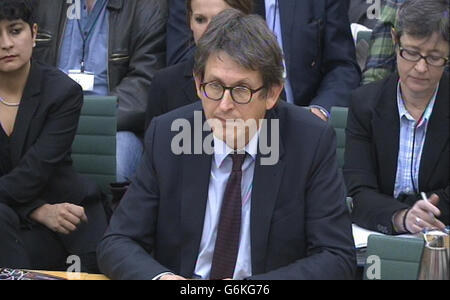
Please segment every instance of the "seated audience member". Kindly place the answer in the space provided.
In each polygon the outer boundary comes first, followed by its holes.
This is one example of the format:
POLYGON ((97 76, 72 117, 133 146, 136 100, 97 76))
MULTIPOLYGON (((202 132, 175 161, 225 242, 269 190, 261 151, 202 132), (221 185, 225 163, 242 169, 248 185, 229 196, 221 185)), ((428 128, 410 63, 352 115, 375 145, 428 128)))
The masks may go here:
POLYGON ((134 181, 113 216, 108 230, 98 249, 99 264, 102 271, 113 279, 299 279, 352 279, 355 267, 355 257, 350 218, 345 203, 345 185, 337 167, 334 129, 304 109, 278 100, 283 87, 282 53, 274 36, 263 20, 257 15, 246 15, 232 8, 216 15, 197 44, 194 72, 197 94, 201 101, 178 109, 153 119, 145 139, 146 151, 134 181), (180 133, 171 130, 175 124, 186 126, 180 133))
POLYGON ((344 173, 349 193, 354 201, 353 219, 359 226, 389 234, 408 233, 417 233, 425 229, 442 229, 449 224, 450 196, 449 179, 449 76, 444 71, 449 55, 449 14, 448 0, 406 0, 399 10, 397 27, 392 32, 392 38, 395 44, 397 65, 397 72, 381 81, 367 85, 355 91, 353 95, 348 118, 344 173))
POLYGON ((37 5, 38 37, 37 46, 33 57, 59 68, 72 77, 81 80, 85 95, 112 95, 118 97, 117 153, 117 176, 119 182, 128 181, 134 173, 143 152, 142 140, 145 130, 145 114, 147 103, 151 101, 148 92, 155 72, 165 66, 165 36, 167 17, 167 1, 153 0, 78 0, 71 4, 66 1, 38 0, 37 5))
POLYGON ((372 31, 372 36, 370 44, 369 54, 363 74, 362 84, 366 84, 383 79, 387 77, 396 70, 396 60, 395 45, 392 40, 391 35, 391 30, 395 27, 397 18, 398 10, 401 5, 405 0, 385 0, 380 18, 372 31))
POLYGON ((100 193, 94 183, 88 182, 74 171, 70 157, 71 147, 77 128, 83 97, 81 87, 59 70, 31 60, 32 51, 36 40, 37 26, 34 22, 31 0, 1 0, 0 5, 0 201, 0 267, 32 269, 51 269, 63 267, 69 255, 77 255, 81 261, 81 271, 95 272, 97 270, 95 253, 96 247, 106 229, 106 217, 101 201, 100 193))
MULTIPOLYGON (((301 1, 283 0, 255 0, 255 11, 265 18, 270 29, 276 34, 278 42, 284 52, 287 71, 284 75, 286 83, 282 98, 297 105, 309 107, 311 111, 323 120, 327 120, 332 106, 348 106, 350 98, 350 92, 359 86, 361 78, 359 66, 356 61, 355 48, 351 34, 348 18, 348 1, 336 0, 327 1, 323 0, 305 0, 301 1)), ((186 29, 180 28, 168 33, 176 36, 167 38, 173 41, 169 46, 168 51, 179 53, 186 47, 184 35, 189 35, 186 29)), ((183 13, 181 9, 172 8, 174 13, 183 13)), ((182 5, 181 1, 175 1, 170 5, 182 5)), ((168 28, 177 26, 174 24, 170 24, 168 28)), ((190 51, 185 51, 185 55, 189 55, 190 51)))
MULTIPOLYGON (((155 117, 182 106, 193 103, 199 100, 196 93, 195 83, 193 77, 193 73, 194 57, 192 56, 186 61, 157 72, 150 88, 150 101, 147 108, 146 119, 146 128, 150 124, 151 120, 155 117)), ((195 43, 197 43, 201 36, 205 31, 212 18, 222 11, 228 8, 234 8, 239 10, 246 14, 250 14, 252 11, 253 0, 186 0, 188 20, 195 43)), ((182 0, 177 3, 184 3, 182 0)))

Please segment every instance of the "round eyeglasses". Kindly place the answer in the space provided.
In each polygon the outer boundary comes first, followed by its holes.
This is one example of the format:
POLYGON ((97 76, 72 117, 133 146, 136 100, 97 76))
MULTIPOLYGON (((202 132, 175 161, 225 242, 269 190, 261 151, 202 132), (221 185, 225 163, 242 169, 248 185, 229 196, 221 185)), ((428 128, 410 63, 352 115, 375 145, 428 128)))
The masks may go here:
POLYGON ((203 91, 205 96, 209 99, 214 101, 218 101, 222 100, 226 90, 229 90, 233 101, 239 104, 247 104, 251 102, 254 94, 262 90, 266 86, 263 86, 255 90, 249 88, 244 86, 227 87, 217 82, 211 82, 207 83, 202 83, 200 86, 203 91))

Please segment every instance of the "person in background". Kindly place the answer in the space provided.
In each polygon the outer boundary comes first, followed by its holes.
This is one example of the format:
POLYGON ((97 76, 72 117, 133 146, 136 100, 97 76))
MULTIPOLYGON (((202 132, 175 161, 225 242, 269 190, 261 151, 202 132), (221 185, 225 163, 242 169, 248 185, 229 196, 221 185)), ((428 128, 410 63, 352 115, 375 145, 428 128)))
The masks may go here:
POLYGON ((117 177, 118 182, 129 181, 134 173, 143 151, 142 139, 145 129, 145 111, 150 101, 149 90, 155 72, 165 66, 165 40, 167 16, 167 0, 137 0, 133 1, 117 0, 74 0, 71 5, 68 1, 36 0, 38 29, 37 46, 33 57, 54 66, 58 67, 81 84, 85 95, 118 96, 117 153, 117 177))
MULTIPOLYGON (((265 19, 269 27, 277 37, 278 42, 284 53, 284 62, 286 70, 284 75, 286 84, 281 97, 288 102, 301 106, 308 107, 312 113, 324 120, 328 120, 332 106, 348 106, 351 91, 359 86, 361 78, 359 66, 356 61, 355 48, 351 34, 348 18, 348 0, 307 0, 303 1, 285 0, 255 0, 255 11, 265 19)), ((187 46, 182 42, 181 33, 187 34, 186 30, 181 29, 177 31, 179 43, 172 43, 171 48, 183 48, 187 46)), ((178 14, 183 11, 177 10, 178 14)), ((172 49, 168 51, 176 52, 172 49)))
POLYGON ((9 268, 57 270, 63 269, 69 255, 76 255, 80 260, 80 271, 98 272, 95 254, 96 247, 106 228, 106 216, 101 200, 101 195, 95 184, 77 174, 72 167, 70 154, 77 127, 83 100, 82 88, 62 72, 53 67, 42 64, 31 58, 37 35, 37 26, 34 20, 32 4, 31 0, 1 0, 0 5, 0 240, 0 266, 9 268))
MULTIPOLYGON (((146 129, 153 118, 179 107, 199 101, 197 96, 193 74, 194 57, 190 56, 186 61, 180 63, 162 70, 157 73, 150 88, 150 97, 151 101, 148 105, 146 115, 146 129)), ((246 14, 251 14, 253 7, 253 0, 187 0, 185 10, 187 10, 187 19, 191 32, 190 39, 193 44, 196 44, 205 31, 212 18, 223 10, 230 8, 234 8, 239 10, 246 14)), ((171 9, 179 9, 179 5, 184 1, 177 1, 177 4, 173 3, 171 9)), ((186 24, 186 18, 182 19, 186 24)))
POLYGON ((109 229, 98 249, 99 265, 104 274, 113 279, 143 279, 180 280, 185 278, 202 279, 353 279, 356 264, 350 218, 345 202, 345 189, 342 177, 337 167, 335 133, 331 126, 304 109, 278 100, 284 85, 282 53, 274 36, 261 17, 254 15, 246 15, 236 9, 228 9, 215 16, 198 42, 194 70, 197 94, 201 101, 183 107, 153 119, 146 135, 144 158, 129 189, 112 217, 109 229), (172 130, 173 125, 184 123, 188 132, 180 143, 202 148, 201 154, 189 147, 179 154, 173 143, 181 133, 172 130), (264 143, 271 146, 270 157, 263 153, 264 143), (255 126, 241 126, 245 123, 255 126))
POLYGON ((359 226, 387 234, 418 233, 425 229, 442 229, 450 223, 449 130, 449 75, 444 71, 449 59, 449 0, 405 0, 398 13, 397 26, 390 32, 395 48, 397 71, 385 79, 362 87, 354 92, 349 112, 346 134, 345 161, 343 170, 349 194, 354 200, 353 219, 359 226))
POLYGON ((362 84, 366 84, 386 78, 396 70, 396 64, 395 45, 392 40, 391 34, 392 28, 395 28, 399 8, 403 4, 405 0, 386 0, 381 13, 380 19, 377 23, 372 32, 369 53, 364 71, 363 70, 362 84))

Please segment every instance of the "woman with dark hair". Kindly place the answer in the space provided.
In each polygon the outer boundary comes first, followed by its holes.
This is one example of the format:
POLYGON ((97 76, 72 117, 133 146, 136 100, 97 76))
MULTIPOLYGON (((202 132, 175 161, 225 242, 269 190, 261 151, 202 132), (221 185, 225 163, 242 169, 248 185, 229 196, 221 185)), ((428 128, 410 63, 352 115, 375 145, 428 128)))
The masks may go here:
POLYGON ((442 229, 450 223, 449 130, 449 76, 444 70, 449 60, 449 0, 406 0, 399 9, 396 28, 392 30, 392 38, 395 45, 397 60, 397 72, 384 80, 369 84, 355 91, 353 95, 348 118, 344 174, 349 192, 354 201, 353 219, 359 226, 389 234, 418 233, 425 229, 442 229))
MULTIPOLYGON (((158 72, 154 78, 150 90, 150 98, 152 102, 149 101, 146 116, 146 128, 148 127, 152 119, 157 116, 165 113, 182 106, 193 103, 199 100, 197 96, 193 74, 194 57, 191 57, 189 60, 167 68, 158 72)), ((245 14, 250 14, 253 10, 253 0, 187 0, 187 12, 188 24, 193 34, 194 43, 197 43, 205 31, 214 16, 226 9, 231 8, 237 9, 245 14)))
POLYGON ((82 270, 96 271, 95 247, 106 228, 106 219, 97 188, 73 171, 70 155, 71 147, 77 128, 83 96, 80 86, 58 70, 30 59, 35 45, 37 26, 34 22, 31 0, 1 0, 0 5, 0 213, 0 267, 35 269, 59 269, 63 267, 68 255, 79 255, 82 270))

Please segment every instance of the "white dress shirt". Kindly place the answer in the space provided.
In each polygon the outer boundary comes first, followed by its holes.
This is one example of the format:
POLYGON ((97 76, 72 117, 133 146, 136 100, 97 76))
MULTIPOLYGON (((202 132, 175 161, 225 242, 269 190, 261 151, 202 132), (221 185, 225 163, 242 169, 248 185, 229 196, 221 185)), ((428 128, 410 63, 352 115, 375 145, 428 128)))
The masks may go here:
MULTIPOLYGON (((214 137, 214 159, 212 160, 211 175, 209 186, 207 203, 203 231, 199 253, 194 273, 194 279, 209 279, 214 251, 223 198, 227 183, 232 170, 232 160, 229 154, 233 152, 223 141, 214 137)), ((242 217, 239 250, 235 269, 233 279, 239 280, 252 276, 251 255, 250 216, 252 187, 254 171, 258 142, 258 134, 255 135, 245 148, 247 155, 242 168, 242 217)))

